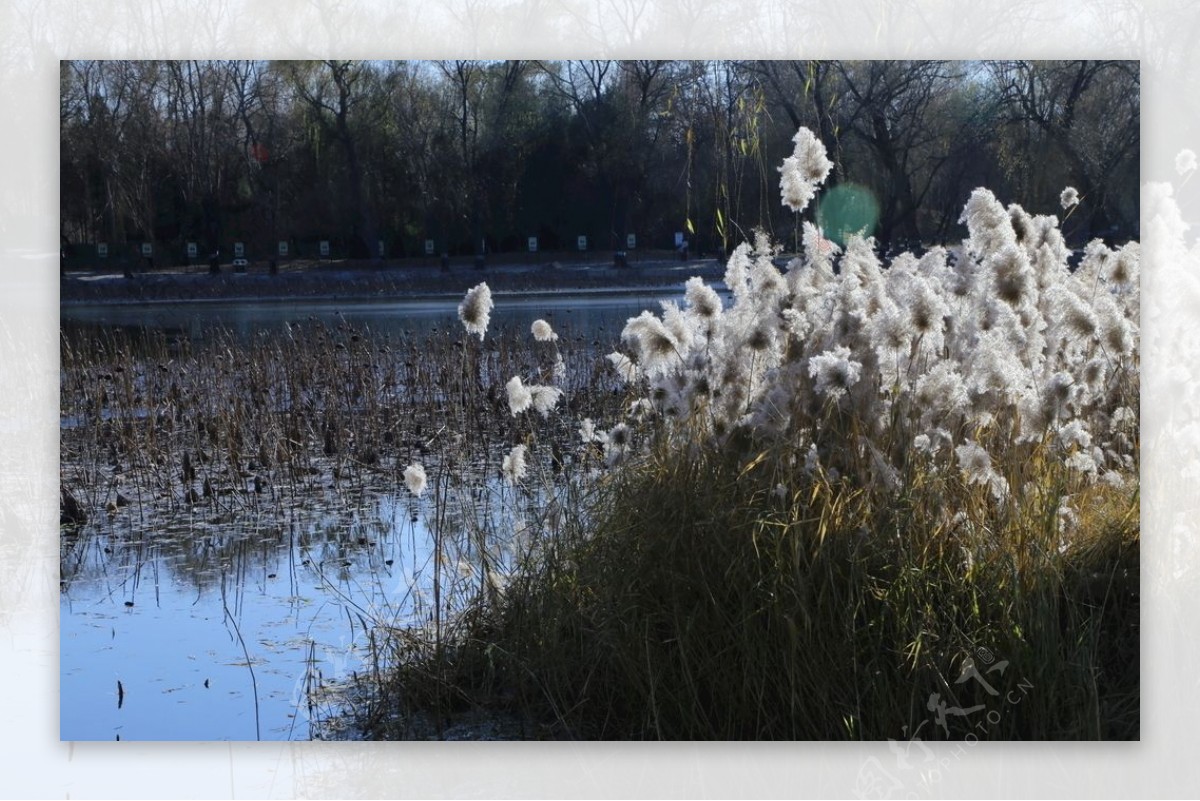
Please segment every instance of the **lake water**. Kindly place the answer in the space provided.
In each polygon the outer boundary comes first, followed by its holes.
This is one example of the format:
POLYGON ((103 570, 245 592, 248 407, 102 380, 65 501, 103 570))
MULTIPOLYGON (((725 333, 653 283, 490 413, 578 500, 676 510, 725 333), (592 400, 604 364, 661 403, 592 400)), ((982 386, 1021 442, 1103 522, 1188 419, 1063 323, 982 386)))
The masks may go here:
MULTIPOLYGON (((389 302, 312 302, 111 304, 62 306, 61 325, 68 334, 83 334, 101 328, 118 328, 132 331, 147 329, 200 341, 213 326, 221 326, 243 337, 284 328, 285 324, 316 320, 330 324, 343 321, 383 333, 405 332, 426 333, 438 327, 458 330, 457 307, 461 297, 389 302)), ((510 294, 494 293, 493 325, 527 327, 536 319, 543 318, 555 325, 590 332, 605 330, 618 332, 628 318, 647 308, 658 312, 660 300, 682 299, 683 285, 662 290, 640 289, 600 293, 532 293, 510 294)))
MULTIPOLYGON (((228 522, 200 519, 172 521, 171 528, 140 532, 135 520, 119 515, 80 536, 67 536, 62 547, 61 664, 61 738, 70 740, 111 739, 136 740, 309 739, 311 723, 335 710, 316 701, 320 688, 335 690, 372 665, 369 634, 377 626, 428 625, 433 552, 429 530, 431 503, 398 493, 379 496, 351 513, 333 514, 318 507, 292 510, 282 522, 273 515, 228 522)), ((474 562, 470 549, 448 545, 445 572, 457 581, 456 565, 474 562)))
MULTIPOLYGON (((425 626, 430 618, 431 536, 427 525, 433 502, 401 491, 306 499, 284 509, 245 507, 230 515, 196 510, 147 521, 138 503, 93 517, 79 533, 63 533, 61 545, 61 738, 65 740, 266 740, 309 739, 311 719, 327 717, 332 708, 321 708, 317 687, 337 687, 371 665, 370 635, 373 625, 425 626)), ((400 303, 196 304, 64 307, 61 324, 67 337, 86 337, 100 328, 148 329, 200 341, 214 324, 246 336, 314 318, 332 324, 343 321, 375 333, 426 332, 442 326, 458 335, 457 297, 400 303)), ((625 320, 663 299, 681 297, 682 286, 666 292, 643 291, 617 296, 578 295, 496 296, 492 327, 527 327, 536 318, 546 318, 559 330, 616 341, 625 320)), ((449 507, 492 515, 491 499, 504 490, 482 480, 449 507)), ((472 561, 469 545, 448 555, 449 571, 472 561)), ((472 583, 468 568, 460 579, 472 583)))

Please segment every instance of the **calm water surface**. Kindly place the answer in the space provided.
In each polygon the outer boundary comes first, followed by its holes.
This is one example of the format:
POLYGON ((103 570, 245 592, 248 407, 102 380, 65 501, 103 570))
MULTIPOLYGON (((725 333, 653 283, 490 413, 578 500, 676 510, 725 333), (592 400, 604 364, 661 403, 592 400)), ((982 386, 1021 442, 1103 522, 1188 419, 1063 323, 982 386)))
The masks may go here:
MULTIPOLYGON (((200 340, 215 326, 222 326, 246 338, 260 331, 277 331, 292 323, 316 320, 331 324, 343 322, 384 333, 426 333, 438 327, 458 331, 457 306, 461 299, 455 298, 383 302, 211 303, 124 304, 63 306, 60 313, 63 331, 82 334, 102 328, 145 329, 200 340)), ((493 324, 525 326, 542 317, 554 325, 592 332, 602 328, 617 333, 627 319, 648 308, 658 311, 660 300, 682 299, 682 286, 660 290, 630 289, 619 294, 578 293, 516 294, 494 294, 493 324)))

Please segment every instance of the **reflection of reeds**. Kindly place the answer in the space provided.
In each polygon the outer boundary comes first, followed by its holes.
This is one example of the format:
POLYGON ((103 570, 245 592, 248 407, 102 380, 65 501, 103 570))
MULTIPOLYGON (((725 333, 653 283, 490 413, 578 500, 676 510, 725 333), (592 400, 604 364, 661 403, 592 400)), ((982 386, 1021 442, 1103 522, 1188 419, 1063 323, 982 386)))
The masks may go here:
MULTIPOLYGON (((258 694, 258 685, 253 666, 253 661, 243 637, 235 615, 231 613, 227 604, 225 594, 225 584, 223 580, 221 585, 222 605, 224 618, 233 628, 233 632, 243 652, 251 681, 255 715, 256 740, 261 740, 260 708, 258 694)), ((238 581, 236 586, 242 586, 242 582, 238 581)))

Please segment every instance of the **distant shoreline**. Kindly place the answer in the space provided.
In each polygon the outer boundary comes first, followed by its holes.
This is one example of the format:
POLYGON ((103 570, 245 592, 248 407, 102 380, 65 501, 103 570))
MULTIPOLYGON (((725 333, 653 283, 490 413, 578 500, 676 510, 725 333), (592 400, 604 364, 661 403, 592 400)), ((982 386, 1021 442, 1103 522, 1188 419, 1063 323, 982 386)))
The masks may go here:
POLYGON ((234 273, 226 266, 218 276, 205 271, 136 273, 131 279, 118 274, 67 273, 60 281, 60 306, 245 302, 433 300, 453 298, 480 282, 486 282, 497 296, 523 294, 537 295, 560 292, 584 292, 598 296, 631 294, 639 290, 680 286, 693 275, 711 281, 720 280, 725 264, 715 259, 644 262, 620 269, 608 264, 495 265, 480 269, 459 265, 445 271, 429 266, 411 267, 331 266, 317 263, 288 265, 272 276, 263 265, 254 265, 246 273, 234 273))

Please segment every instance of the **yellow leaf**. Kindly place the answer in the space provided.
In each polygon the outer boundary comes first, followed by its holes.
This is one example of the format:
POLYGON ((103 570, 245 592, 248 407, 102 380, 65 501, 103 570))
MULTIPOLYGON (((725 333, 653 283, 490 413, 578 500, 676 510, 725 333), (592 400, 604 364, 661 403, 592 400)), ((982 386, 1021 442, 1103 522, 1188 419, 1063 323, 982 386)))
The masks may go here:
POLYGON ((695 233, 693 224, 689 216, 686 221, 686 226, 689 232, 693 234, 695 233))
POLYGON ((740 479, 764 461, 768 455, 769 451, 763 451, 756 456, 748 463, 742 469, 738 477, 740 479))

